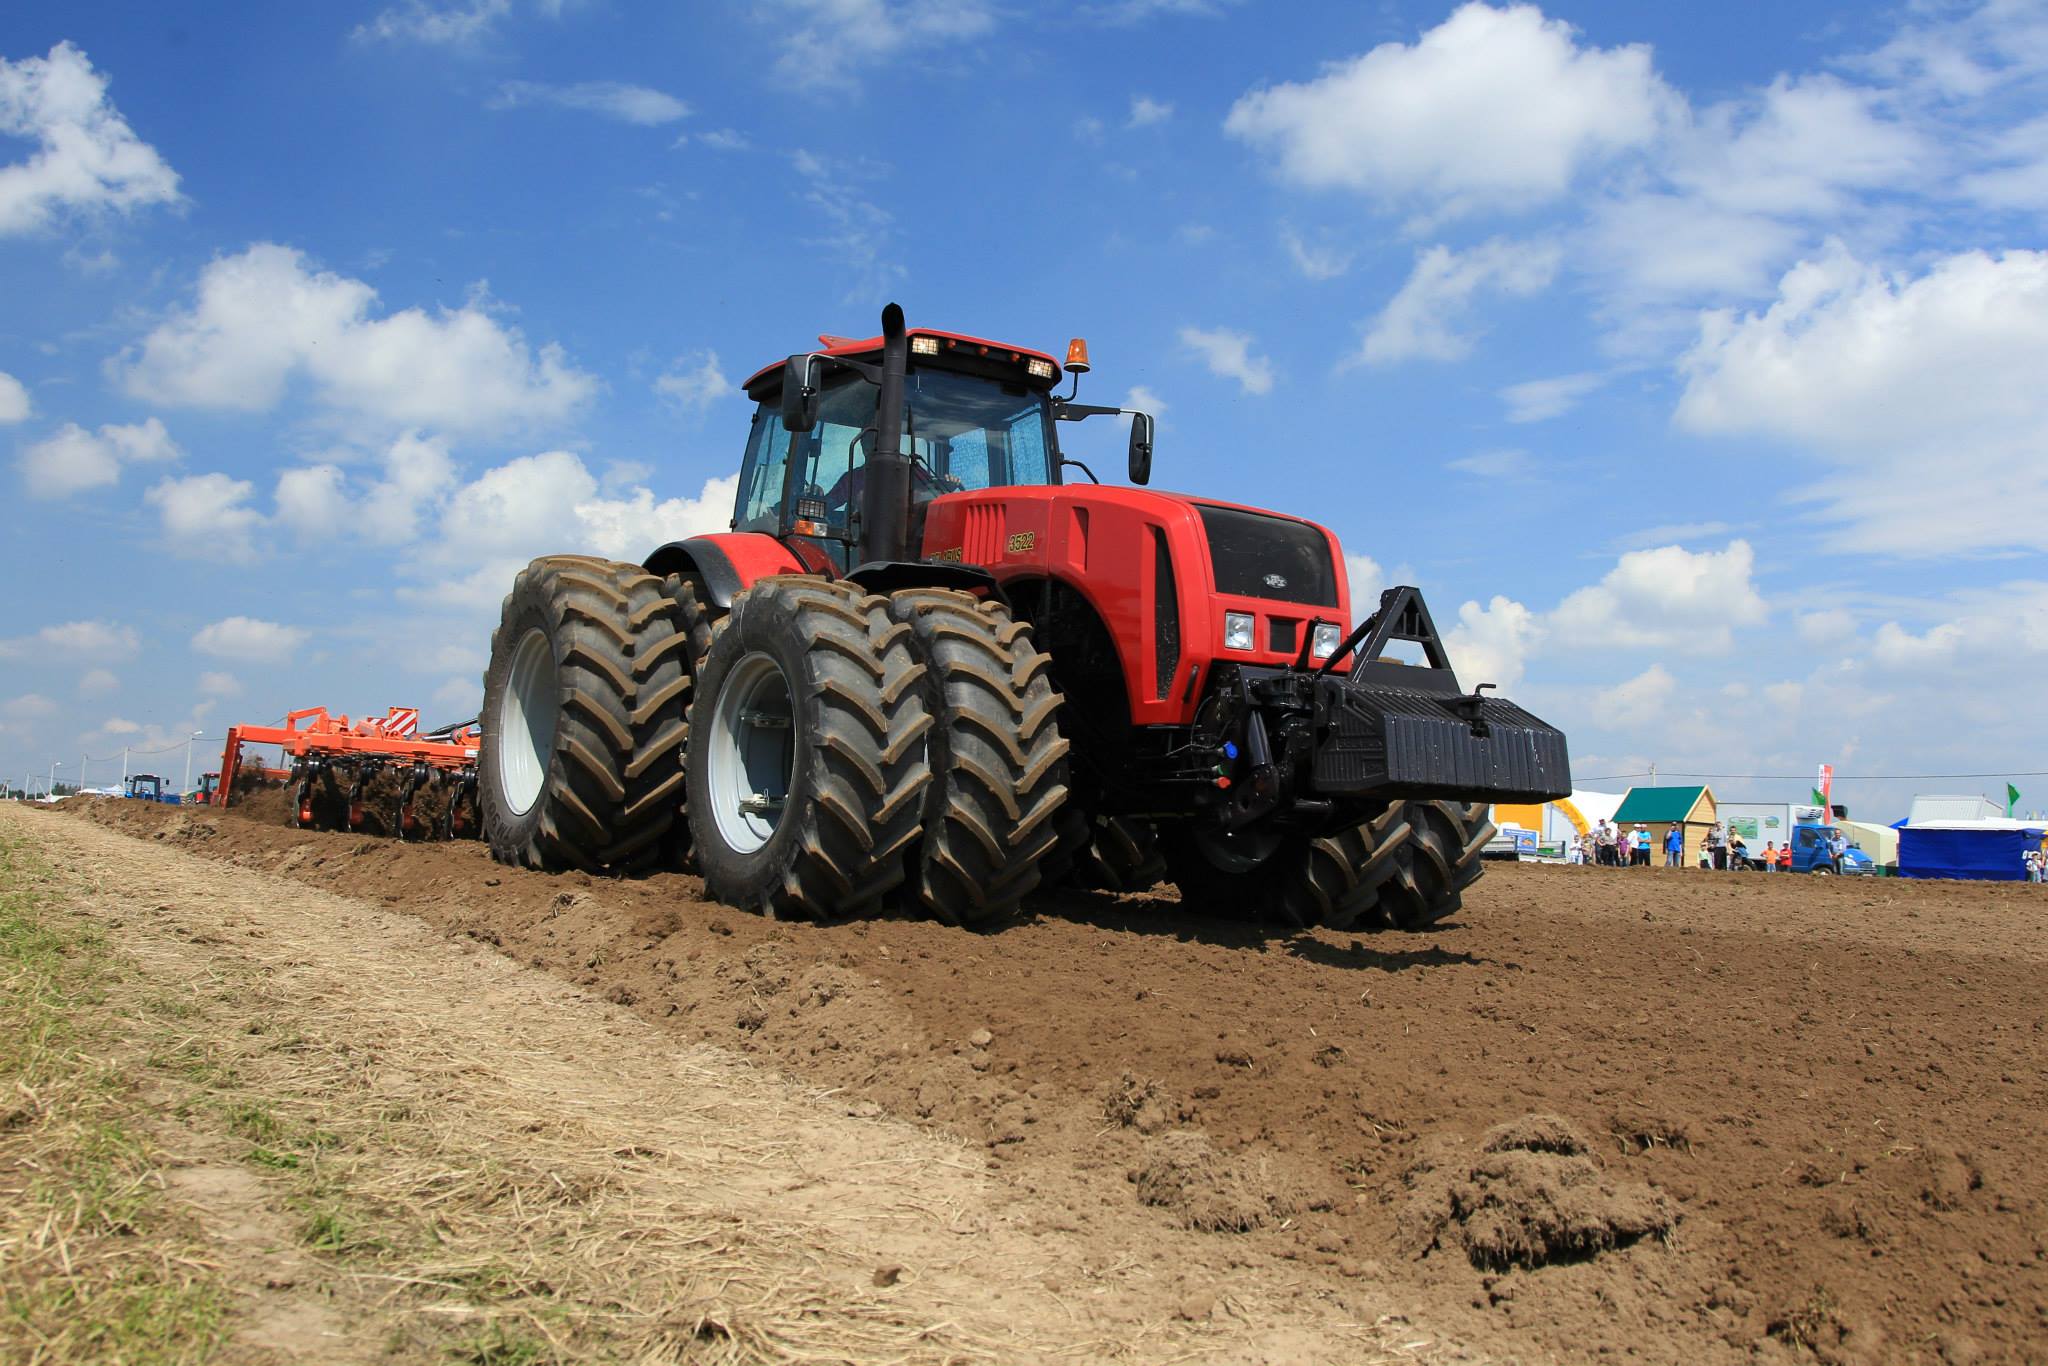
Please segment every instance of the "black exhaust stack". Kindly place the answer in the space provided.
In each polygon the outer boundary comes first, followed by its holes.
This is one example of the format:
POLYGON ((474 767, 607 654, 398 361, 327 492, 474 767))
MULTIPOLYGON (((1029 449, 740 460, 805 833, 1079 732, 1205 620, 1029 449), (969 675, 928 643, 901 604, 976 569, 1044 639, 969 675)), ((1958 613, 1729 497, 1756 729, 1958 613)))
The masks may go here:
POLYGON ((882 311, 883 345, 882 369, 876 419, 876 440, 863 481, 862 534, 864 558, 870 561, 899 561, 911 558, 908 537, 910 490, 909 466, 901 447, 908 354, 904 315, 900 306, 892 302, 882 311))

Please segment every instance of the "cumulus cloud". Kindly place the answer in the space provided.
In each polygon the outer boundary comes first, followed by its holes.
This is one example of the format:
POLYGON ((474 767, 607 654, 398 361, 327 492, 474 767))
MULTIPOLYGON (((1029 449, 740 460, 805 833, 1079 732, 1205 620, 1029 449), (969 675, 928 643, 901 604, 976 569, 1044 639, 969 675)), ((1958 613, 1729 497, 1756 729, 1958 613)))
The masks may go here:
POLYGON ((51 699, 32 693, 15 697, 0 705, 0 711, 13 721, 29 721, 45 719, 57 713, 59 708, 51 699))
POLYGON ((1377 608, 1380 594, 1388 585, 1385 571, 1373 557, 1361 554, 1346 554, 1344 558, 1352 613, 1355 619, 1362 620, 1377 608))
POLYGON ((818 94, 853 87, 859 73, 871 66, 931 49, 982 37, 994 29, 998 16, 992 0, 779 0, 764 9, 780 31, 782 51, 773 68, 780 83, 818 94))
POLYGON ((100 620, 82 620, 44 627, 30 635, 0 640, 0 658, 34 659, 47 657, 91 661, 115 661, 134 657, 139 647, 139 639, 133 628, 100 620))
POLYGON ((124 465, 172 462, 182 454, 159 419, 152 417, 140 424, 102 425, 94 433, 70 422, 49 438, 25 448, 17 464, 28 492, 34 498, 53 499, 116 483, 124 465))
POLYGON ((310 632, 304 628, 237 615, 212 623, 198 631, 191 639, 191 647, 202 654, 246 664, 271 665, 287 662, 310 637, 310 632))
POLYGON ((1522 424, 1545 421, 1564 415, 1605 382, 1605 376, 1592 372, 1573 374, 1521 382, 1501 389, 1499 393, 1507 408, 1507 421, 1522 424))
POLYGON ((1356 359, 1368 364, 1387 364, 1409 359, 1458 360, 1472 352, 1473 338, 1461 329, 1475 296, 1481 291, 1522 298, 1547 288, 1557 272, 1562 252, 1555 246, 1495 239, 1462 252, 1438 244, 1421 253, 1407 281, 1370 326, 1356 359))
POLYGON ((1677 679, 1661 664, 1653 664, 1641 673, 1612 687, 1600 690, 1595 695, 1594 714, 1598 723, 1607 729, 1642 727, 1652 723, 1666 710, 1677 690, 1677 679))
POLYGON ((22 422, 30 415, 32 407, 27 390, 15 377, 0 371, 0 426, 22 422))
POLYGON ((510 81, 503 84, 490 106, 498 110, 540 104, 589 113, 640 126, 658 126, 684 119, 690 112, 688 104, 666 93, 646 87, 614 81, 597 81, 558 85, 527 81, 510 81))
POLYGON ((144 501, 158 509, 161 527, 168 548, 174 553, 191 558, 219 558, 238 563, 252 562, 258 553, 253 537, 264 521, 262 514, 248 503, 254 488, 253 483, 218 472, 163 480, 146 492, 144 501))
POLYGON ((1410 45, 1391 42, 1330 66, 1315 79, 1253 90, 1236 101, 1225 122, 1226 132, 1271 155, 1281 177, 1303 186, 1357 190, 1390 205, 1414 204, 1445 211, 1530 205, 1563 195, 1583 167, 1654 141, 1675 98, 1653 69, 1649 48, 1638 45, 1605 49, 1580 46, 1573 29, 1532 6, 1468 3, 1410 45))
POLYGON ((118 690, 120 683, 119 676, 110 670, 101 668, 87 670, 80 678, 77 688, 81 695, 92 696, 102 695, 118 690))
POLYGON ((1676 545, 1625 553, 1598 583, 1573 591, 1549 617, 1548 627, 1561 643, 1585 647, 1662 647, 1697 653, 1717 653, 1732 648, 1734 628, 1761 624, 1769 610, 1754 581, 1754 553, 1748 542, 1737 539, 1720 551, 1693 552, 1676 545))
POLYGON ((242 688, 240 681, 232 674, 224 671, 208 671, 202 673, 198 681, 198 685, 201 692, 213 697, 232 697, 240 695, 242 688))
POLYGON ((330 463, 287 469, 278 476, 274 497, 277 520, 306 537, 349 537, 386 545, 408 544, 417 536, 424 508, 452 488, 458 479, 446 439, 407 432, 395 439, 381 455, 381 477, 352 479, 340 466, 330 463))
POLYGON ((738 391, 722 372, 716 352, 707 350, 678 357, 654 383, 654 390, 676 407, 686 412, 699 411, 738 391))
POLYGON ((709 478, 695 497, 658 497, 644 486, 609 495, 576 454, 551 451, 507 461, 457 489, 443 501, 435 535, 422 545, 406 571, 427 585, 400 590, 407 599, 471 608, 495 605, 518 569, 535 556, 567 550, 637 561, 665 542, 729 528, 738 475, 709 478))
POLYGON ((107 97, 108 81, 76 46, 60 41, 46 57, 0 62, 0 135, 36 144, 27 160, 0 167, 0 236, 38 231, 62 217, 126 213, 154 204, 178 202, 178 177, 152 146, 139 139, 107 97))
POLYGON ((258 411, 275 407, 295 377, 309 381, 320 401, 335 410, 395 425, 466 431, 562 420, 596 391, 595 378, 572 367, 556 344, 533 350, 518 330, 502 324, 478 301, 432 314, 415 307, 375 317, 376 291, 361 281, 313 269, 299 250, 262 242, 237 255, 215 259, 201 274, 192 306, 175 312, 109 366, 129 393, 164 403, 258 411))
POLYGON ((1469 688, 1481 683, 1494 683, 1504 691, 1511 691, 1523 678, 1527 658, 1539 647, 1545 630, 1538 615, 1519 602, 1497 594, 1484 606, 1473 600, 1461 604, 1457 621, 1443 632, 1443 643, 1453 670, 1459 674, 1461 683, 1469 688))
POLYGON ((1246 333, 1226 328, 1204 329, 1190 326, 1181 328, 1179 335, 1182 344, 1197 354, 1213 375, 1237 381, 1245 394, 1266 395, 1273 389, 1274 377, 1270 359, 1252 355, 1253 339, 1246 333))
POLYGON ((1786 273, 1773 303, 1759 314, 1720 310, 1702 316, 1697 340, 1679 363, 1687 384, 1676 411, 1678 425, 1696 433, 1769 437, 1816 453, 1846 471, 1840 480, 1817 480, 1812 490, 1837 526, 1828 541, 1834 549, 1920 555, 2048 546, 2048 383, 2048 251, 1965 252, 1939 259, 1920 274, 1891 274, 1865 265, 1838 245, 1786 273))

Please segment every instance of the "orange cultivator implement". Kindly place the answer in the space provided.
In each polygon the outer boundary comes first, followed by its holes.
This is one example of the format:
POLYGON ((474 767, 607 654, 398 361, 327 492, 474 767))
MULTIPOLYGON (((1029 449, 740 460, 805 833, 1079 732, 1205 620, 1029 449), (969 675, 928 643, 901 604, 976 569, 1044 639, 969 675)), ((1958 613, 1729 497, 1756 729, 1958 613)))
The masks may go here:
POLYGON ((382 717, 357 720, 316 707, 289 713, 281 726, 234 726, 228 731, 214 803, 225 807, 232 799, 245 745, 278 745, 290 767, 281 771, 292 796, 291 822, 305 828, 361 829, 373 817, 388 833, 403 839, 427 837, 456 838, 479 834, 476 769, 480 734, 472 722, 421 733, 418 709, 393 707, 382 717), (437 816, 426 817, 421 810, 424 797, 446 798, 437 816))

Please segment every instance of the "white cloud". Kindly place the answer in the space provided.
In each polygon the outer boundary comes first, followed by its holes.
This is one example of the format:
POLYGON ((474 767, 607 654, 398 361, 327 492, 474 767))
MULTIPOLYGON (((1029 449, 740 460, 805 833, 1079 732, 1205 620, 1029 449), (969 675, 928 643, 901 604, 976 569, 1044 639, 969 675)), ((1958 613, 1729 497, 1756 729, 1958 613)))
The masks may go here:
POLYGON ((1294 266, 1305 278, 1316 281, 1332 279, 1342 276, 1349 270, 1353 259, 1352 253, 1327 246, 1312 246, 1305 241, 1290 227, 1282 227, 1281 240, 1294 266))
POLYGON ((178 459, 180 451, 159 419, 152 417, 140 424, 100 426, 95 434, 69 422, 50 437, 25 449, 17 463, 31 497, 50 499, 116 483, 124 465, 168 462, 178 459))
POLYGON ((59 709, 56 703, 45 697, 32 693, 15 697, 0 706, 0 713, 4 713, 11 721, 30 721, 44 719, 57 713, 59 709))
POLYGON ((145 494, 145 501, 158 509, 162 528, 168 547, 177 554, 193 558, 218 558, 238 563, 251 562, 258 552, 252 536, 263 523, 262 514, 247 504, 254 487, 250 481, 235 479, 221 472, 162 480, 145 494))
POLYGON ((1081 10, 1084 16, 1096 22, 1112 26, 1127 26, 1139 24, 1160 15, 1207 17, 1215 17, 1242 0, 1106 0, 1106 2, 1087 5, 1081 10))
POLYGON ((395 425, 483 431, 519 423, 560 421, 581 405, 598 387, 595 378, 572 367, 553 343, 532 351, 519 330, 498 323, 479 300, 431 315, 417 307, 373 318, 376 290, 361 281, 310 269, 302 252, 263 242, 235 256, 217 258, 200 274, 194 306, 174 313, 109 366, 130 393, 168 403, 256 411, 274 408, 295 376, 311 381, 321 402, 335 409, 395 425))
POLYGON ((14 424, 25 420, 31 413, 32 407, 27 390, 15 377, 0 371, 0 425, 14 424))
POLYGON ((0 58, 0 136, 33 142, 38 146, 26 161, 0 166, 0 236, 38 231, 63 214, 90 216, 178 202, 178 176, 149 144, 141 141, 107 98, 108 81, 76 46, 61 41, 44 57, 11 62, 0 58))
POLYGON ((1125 127, 1135 129, 1164 123, 1172 117, 1175 107, 1173 103, 1160 101, 1144 95, 1134 95, 1130 102, 1130 110, 1125 127))
POLYGON ((404 4, 385 9, 353 32, 357 40, 413 41, 432 45, 459 47, 479 42, 511 10, 510 0, 474 0, 440 7, 421 0, 407 0, 404 4))
POLYGON ((1886 622, 1879 627, 1872 642, 1871 657, 1878 665, 1891 669, 1912 670, 1933 668, 1947 671, 1953 664, 1964 633, 1962 627, 1954 623, 1943 623, 1917 635, 1894 622, 1886 622))
POLYGON ((1354 619, 1347 627, 1366 617, 1377 608, 1380 593, 1388 586, 1385 570, 1372 557, 1361 554, 1346 554, 1344 558, 1351 608, 1354 619))
POLYGON ((247 664, 272 665, 288 662, 312 634, 306 629, 238 615, 229 617, 204 627, 191 638, 191 646, 196 651, 219 658, 247 664))
POLYGON ((978 38, 994 30, 998 15, 990 0, 781 0, 763 10, 780 31, 782 51, 775 64, 775 74, 781 83, 817 93, 848 89, 862 69, 928 49, 978 38))
POLYGON ((749 149, 751 144, 747 136, 730 128, 707 131, 696 135, 696 142, 719 151, 740 151, 749 149))
POLYGON ((1507 406, 1507 421, 1520 424, 1544 421, 1564 415, 1605 382, 1605 376, 1594 371, 1527 381, 1508 386, 1498 392, 1507 406))
POLYGON ((800 148, 791 157, 792 166, 807 184, 801 198, 823 219, 825 233, 806 242, 840 261, 852 283, 841 301, 849 303, 875 303, 908 273, 904 266, 890 259, 894 236, 894 216, 872 198, 863 183, 889 170, 870 162, 832 163, 800 148))
POLYGON ((78 685, 80 695, 93 696, 103 695, 118 690, 120 683, 119 676, 107 669, 95 668, 88 671, 81 676, 78 685))
POLYGON ((1246 333, 1226 328, 1204 329, 1189 326, 1181 329, 1179 335, 1181 343, 1198 354, 1213 375, 1238 381, 1244 394, 1263 395, 1272 392, 1274 377, 1270 359, 1251 355, 1252 338, 1246 333))
POLYGON ((1676 545, 1625 553, 1599 583, 1571 592, 1550 616, 1549 627, 1560 643, 1585 647, 1661 647, 1696 653, 1719 653, 1732 648, 1734 627, 1759 625, 1768 615, 1768 607, 1754 583, 1754 553, 1748 542, 1737 539, 1720 551, 1692 552, 1676 545))
POLYGON ((32 635, 0 640, 0 658, 28 658, 55 657, 78 660, 113 661, 134 657, 139 647, 139 640, 133 628, 98 620, 69 622, 42 628, 32 635))
POLYGON ((721 370, 716 352, 707 350, 678 357, 663 374, 653 382, 655 391, 683 411, 700 411, 737 391, 721 370))
POLYGON ((1419 256, 1408 280, 1370 326, 1356 359, 1368 364, 1386 364, 1408 359, 1459 360, 1471 353, 1473 338, 1459 330, 1480 290, 1521 298, 1549 287, 1562 257, 1557 246, 1495 239, 1460 253, 1440 244, 1426 250, 1419 256))
POLYGON ((454 486, 458 476, 445 439, 407 431, 394 440, 381 455, 382 477, 352 479, 344 469, 332 462, 281 471, 274 493, 277 520, 308 538, 353 538, 386 545, 405 545, 417 537, 422 510, 454 486))
POLYGON ((1856 631, 1856 621, 1852 614, 1842 608, 1826 608, 1802 613, 1796 619, 1796 626, 1801 639, 1814 645, 1834 645, 1852 638, 1856 631))
POLYGON ((1607 730, 1646 727, 1663 714, 1677 690, 1677 679, 1660 664, 1652 664, 1649 668, 1632 678, 1596 693, 1594 711, 1598 724, 1607 730))
POLYGON ((1702 315, 1697 341, 1679 363, 1687 383, 1675 416, 1684 429, 1707 434, 1754 434, 1802 446, 1840 465, 1842 477, 1816 481, 1810 489, 1839 527, 1828 540, 1834 549, 1916 555, 2048 545, 2048 383, 2048 251, 1964 252, 1937 260, 1919 276, 1886 274, 1834 247, 1786 273, 1775 301, 1762 313, 1713 312, 1702 315))
POLYGON ((597 115, 640 126, 657 126, 681 120, 691 112, 687 104, 671 95, 646 87, 614 81, 596 81, 559 85, 517 80, 504 83, 490 105, 496 109, 512 109, 523 105, 544 104, 597 115))
POLYGON ((1582 168, 1622 151, 1647 146, 1655 138, 1674 97, 1653 69, 1648 47, 1581 48, 1571 27, 1521 3, 1504 8, 1469 2, 1410 45, 1388 42, 1361 56, 1332 64, 1316 79, 1253 90, 1238 100, 1227 117, 1225 131, 1273 155, 1280 175, 1301 185, 1359 190, 1389 204, 1418 203, 1451 211, 1489 205, 1515 208, 1563 195, 1582 168))
POLYGON ((240 695, 243 689, 241 683, 233 674, 222 671, 208 671, 201 674, 198 684, 200 691, 210 696, 221 697, 232 697, 240 695))
POLYGON ((1494 449, 1447 461, 1445 467, 1481 478, 1500 480, 1528 479, 1533 476, 1534 463, 1527 452, 1519 449, 1494 449))
POLYGON ((1540 646, 1545 634, 1542 620, 1523 604, 1498 594, 1483 607, 1476 600, 1462 603, 1457 621, 1442 633, 1447 656, 1462 685, 1469 689, 1480 683, 1495 683, 1502 692, 1511 692, 1523 678, 1526 660, 1540 646))
POLYGON ((578 456, 563 450, 518 458, 488 470, 444 499, 436 533, 422 544, 405 572, 430 586, 401 589, 403 598, 472 608, 497 604, 518 568, 540 554, 574 552, 637 561, 667 541, 728 529, 738 484, 737 474, 708 479, 696 497, 659 498, 644 486, 608 496, 578 456))

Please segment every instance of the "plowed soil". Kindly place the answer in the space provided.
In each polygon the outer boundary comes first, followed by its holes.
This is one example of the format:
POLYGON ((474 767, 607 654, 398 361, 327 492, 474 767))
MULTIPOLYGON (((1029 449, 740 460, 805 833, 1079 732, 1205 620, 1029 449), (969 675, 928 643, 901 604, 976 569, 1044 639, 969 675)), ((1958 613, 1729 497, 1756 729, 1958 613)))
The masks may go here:
POLYGON ((572 982, 686 1040, 718 1044, 870 1107, 971 1140, 997 1175, 1058 1207, 1071 1230, 1123 1228, 1134 1209, 1159 1235, 1127 1247, 1134 1268, 1169 1266, 1192 1237, 1247 1266, 1288 1263, 1317 1298, 1400 1304, 1435 1337, 1480 1358, 1518 1360, 1952 1362, 2040 1360, 2048 1349, 2048 1000, 2048 893, 2039 888, 1644 870, 1496 867, 1436 933, 1287 933, 1183 914, 1171 894, 1045 898, 1015 920, 976 934, 912 919, 782 925, 701 901, 701 884, 684 874, 616 882, 500 868, 474 843, 414 846, 130 801, 66 803, 71 814, 268 874, 383 904, 572 982))

